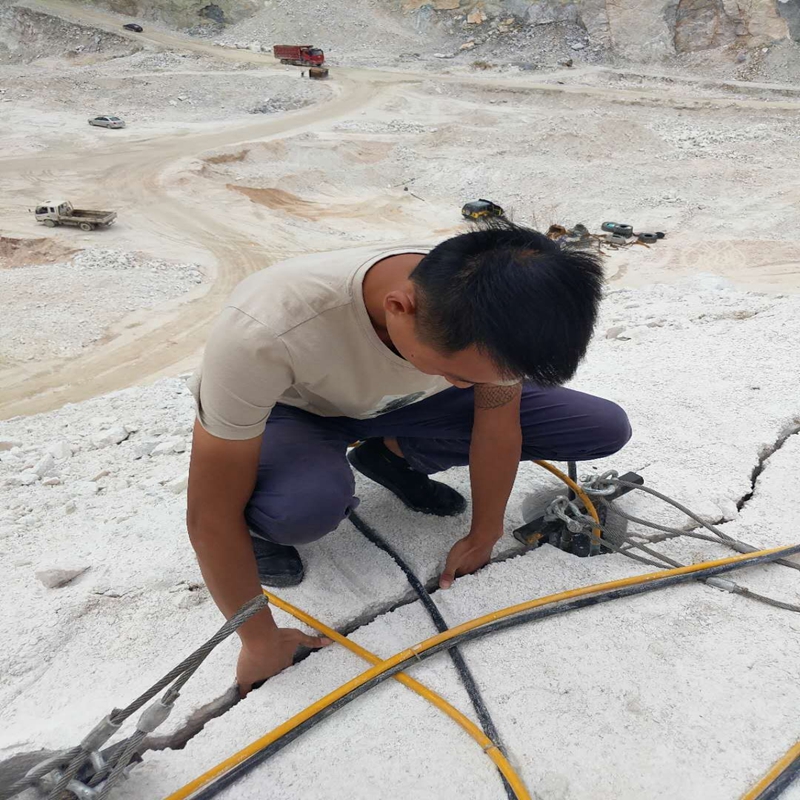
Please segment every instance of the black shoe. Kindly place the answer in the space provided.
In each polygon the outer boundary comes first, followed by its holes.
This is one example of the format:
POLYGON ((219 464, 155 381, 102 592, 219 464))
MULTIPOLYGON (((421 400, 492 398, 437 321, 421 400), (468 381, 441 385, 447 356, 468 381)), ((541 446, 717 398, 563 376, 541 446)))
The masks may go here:
POLYGON ((272 543, 256 536, 251 536, 257 564, 259 578, 262 585, 273 587, 286 587, 298 585, 304 579, 304 568, 298 552, 294 547, 272 543))
POLYGON ((467 503, 463 496, 451 487, 443 483, 432 480, 426 475, 412 469, 406 460, 392 453, 385 445, 382 439, 369 439, 350 451, 348 458, 355 470, 393 492, 408 508, 418 512, 440 516, 452 516, 462 513, 466 508, 467 503))

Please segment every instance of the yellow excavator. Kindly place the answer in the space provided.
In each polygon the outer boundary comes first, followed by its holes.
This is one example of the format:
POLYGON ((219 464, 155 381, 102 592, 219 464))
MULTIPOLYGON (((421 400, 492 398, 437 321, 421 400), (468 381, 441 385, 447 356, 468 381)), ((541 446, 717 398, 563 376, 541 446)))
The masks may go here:
POLYGON ((491 201, 483 199, 466 203, 461 209, 462 217, 475 220, 486 217, 500 217, 504 216, 504 209, 491 201))

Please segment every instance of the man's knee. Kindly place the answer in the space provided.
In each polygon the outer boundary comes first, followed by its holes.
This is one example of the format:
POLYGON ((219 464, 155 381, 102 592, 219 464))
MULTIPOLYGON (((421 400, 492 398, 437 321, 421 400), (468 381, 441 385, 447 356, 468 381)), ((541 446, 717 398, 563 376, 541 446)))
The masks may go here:
POLYGON ((282 496, 269 495, 269 504, 254 494, 245 512, 246 521, 254 532, 275 543, 289 545, 303 545, 320 539, 337 528, 359 501, 354 497, 352 488, 308 481, 315 488, 282 496))
POLYGON ((633 434, 628 416, 624 409, 612 401, 604 400, 596 410, 596 423, 597 433, 596 447, 592 457, 597 458, 609 456, 621 450, 630 439, 633 434))

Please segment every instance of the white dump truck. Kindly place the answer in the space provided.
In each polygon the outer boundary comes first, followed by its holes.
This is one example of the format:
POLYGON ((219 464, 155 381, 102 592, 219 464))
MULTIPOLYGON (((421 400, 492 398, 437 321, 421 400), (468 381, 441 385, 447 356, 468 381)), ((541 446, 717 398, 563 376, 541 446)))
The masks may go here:
POLYGON ((116 212, 84 209, 75 209, 69 201, 52 202, 48 201, 37 205, 35 212, 35 217, 37 221, 49 227, 54 227, 58 225, 70 225, 77 226, 84 231, 91 231, 98 227, 109 227, 117 218, 116 212))

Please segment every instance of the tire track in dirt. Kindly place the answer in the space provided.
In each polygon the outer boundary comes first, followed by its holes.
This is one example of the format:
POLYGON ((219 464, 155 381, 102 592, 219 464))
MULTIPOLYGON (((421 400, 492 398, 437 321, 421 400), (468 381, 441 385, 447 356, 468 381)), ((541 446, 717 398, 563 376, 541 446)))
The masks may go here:
MULTIPOLYGON (((347 68, 337 68, 337 98, 266 122, 224 127, 220 132, 178 135, 135 142, 121 142, 93 153, 91 158, 60 149, 31 156, 0 160, 0 175, 23 177, 33 185, 61 178, 68 183, 99 181, 131 220, 148 227, 167 240, 188 240, 212 254, 217 266, 211 282, 165 311, 156 313, 131 329, 111 332, 106 342, 72 361, 14 366, 0 374, 0 418, 44 411, 147 380, 196 353, 223 299, 244 276, 282 257, 278 249, 266 255, 261 244, 225 224, 223 216, 205 208, 200 198, 165 187, 163 177, 186 157, 196 157, 209 150, 298 133, 348 115, 382 95, 383 90, 400 84, 434 80, 479 88, 597 98, 619 103, 666 105, 683 108, 729 108, 800 111, 800 102, 687 96, 645 90, 530 81, 529 77, 451 75, 347 68)), ((60 0, 38 0, 29 4, 33 8, 173 50, 187 50, 231 61, 273 66, 278 63, 270 55, 218 46, 150 28, 142 34, 127 34, 116 16, 82 6, 73 6, 60 0)))
MULTIPOLYGON (((163 176, 177 162, 215 148, 297 132, 352 113, 370 101, 376 93, 371 85, 350 85, 334 100, 266 122, 211 134, 177 137, 162 141, 154 140, 150 146, 123 145, 100 153, 76 166, 76 155, 63 156, 63 169, 73 174, 70 179, 102 181, 111 202, 129 207, 141 224, 163 236, 184 238, 212 253, 217 265, 211 284, 173 309, 153 315, 147 322, 118 335, 72 361, 14 366, 0 374, 0 418, 45 411, 142 381, 193 355, 201 347, 207 330, 225 297, 242 278, 284 256, 279 250, 265 257, 262 246, 224 224, 224 214, 204 207, 201 199, 164 186, 163 176)), ((1 173, 16 172, 21 166, 33 184, 37 181, 36 163, 46 162, 49 181, 58 172, 46 157, 15 159, 0 163, 1 173)))

